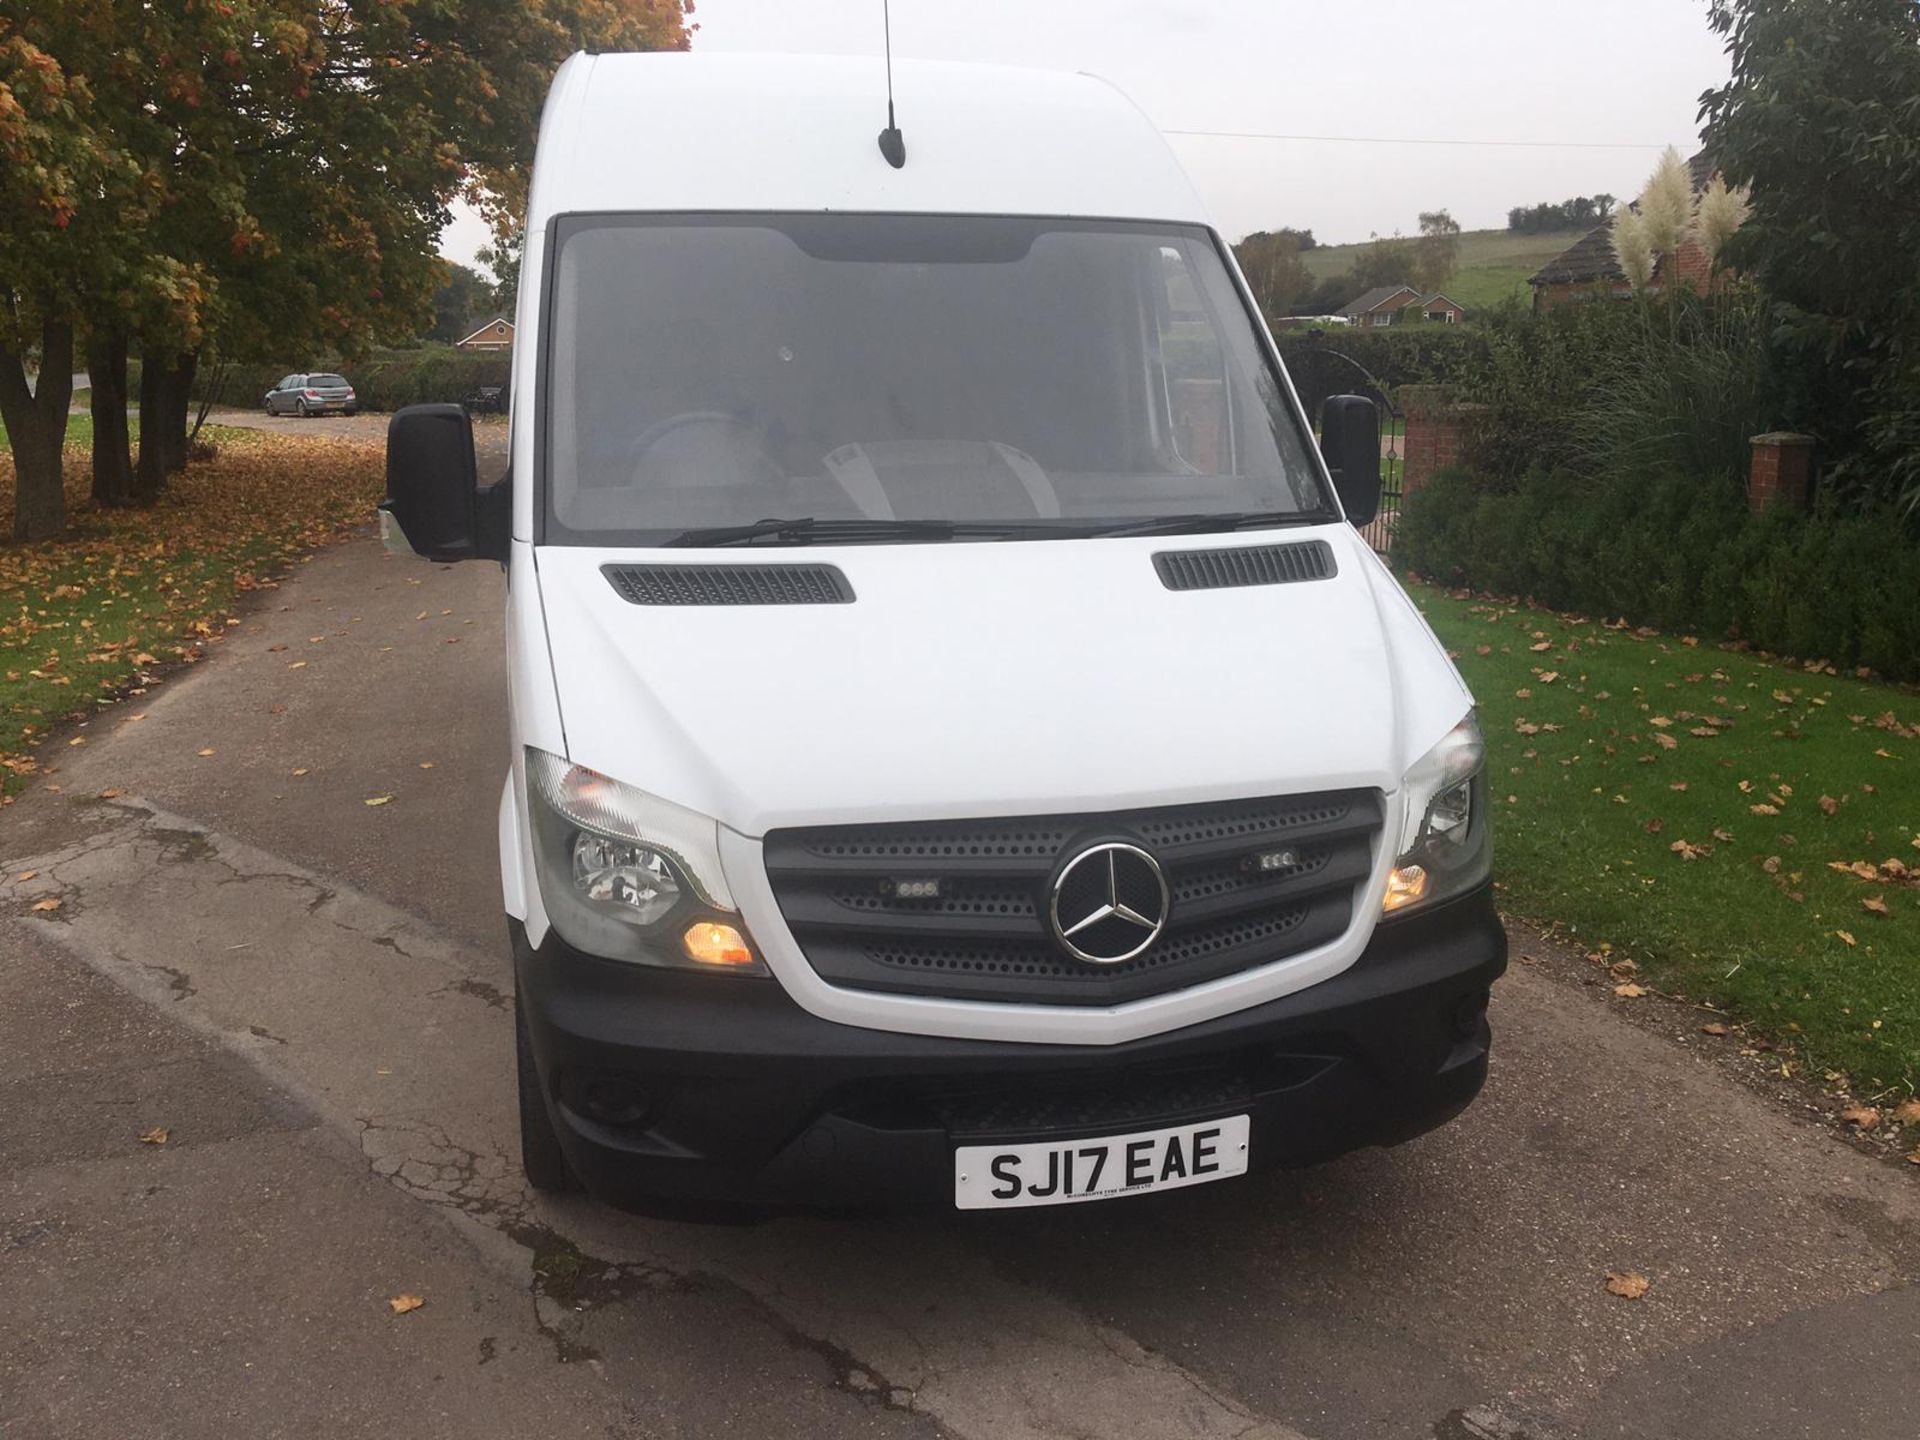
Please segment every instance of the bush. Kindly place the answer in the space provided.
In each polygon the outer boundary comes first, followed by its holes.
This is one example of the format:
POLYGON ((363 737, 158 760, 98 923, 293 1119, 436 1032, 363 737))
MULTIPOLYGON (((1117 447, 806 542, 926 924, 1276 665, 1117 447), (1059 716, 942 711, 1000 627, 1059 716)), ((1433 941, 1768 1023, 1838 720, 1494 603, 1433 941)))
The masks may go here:
POLYGON ((1749 643, 1760 650, 1870 668, 1893 680, 1920 681, 1920 610, 1906 598, 1920 593, 1920 548, 1890 515, 1751 513, 1736 483, 1705 484, 1681 474, 1618 474, 1601 483, 1573 472, 1534 472, 1503 492, 1488 492, 1465 470, 1439 473, 1406 498, 1397 526, 1395 564, 1439 583, 1523 597, 1553 608, 1749 643))
POLYGON ((1368 391, 1370 380, 1389 395, 1408 384, 1444 384, 1458 379, 1470 368, 1485 341, 1472 327, 1410 323, 1375 330, 1333 329, 1316 336, 1301 330, 1278 335, 1279 349, 1303 402, 1314 415, 1327 395, 1368 391))

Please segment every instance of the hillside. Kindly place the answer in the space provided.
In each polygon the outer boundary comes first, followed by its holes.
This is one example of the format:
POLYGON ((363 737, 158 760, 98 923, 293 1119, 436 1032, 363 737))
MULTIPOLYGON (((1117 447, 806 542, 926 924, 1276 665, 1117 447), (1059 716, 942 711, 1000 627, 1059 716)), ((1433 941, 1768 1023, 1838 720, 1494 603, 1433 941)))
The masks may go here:
MULTIPOLYGON (((1459 269, 1445 287, 1445 293, 1469 310, 1492 305, 1508 295, 1528 299, 1527 277, 1582 236, 1584 229, 1527 235, 1501 230, 1463 232, 1459 237, 1459 269)), ((1350 269, 1357 253, 1366 247, 1365 243, 1319 247, 1304 254, 1304 262, 1316 280, 1350 269)))

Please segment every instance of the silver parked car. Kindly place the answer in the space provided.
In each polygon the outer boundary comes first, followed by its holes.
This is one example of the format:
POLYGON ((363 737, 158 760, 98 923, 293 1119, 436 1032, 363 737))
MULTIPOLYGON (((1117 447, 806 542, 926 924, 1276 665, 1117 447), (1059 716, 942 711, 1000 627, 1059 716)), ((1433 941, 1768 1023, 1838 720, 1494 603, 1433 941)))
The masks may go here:
POLYGON ((330 373, 296 373, 285 376, 263 397, 267 415, 293 414, 303 418, 331 413, 353 415, 357 413, 357 397, 351 385, 341 375, 330 373))

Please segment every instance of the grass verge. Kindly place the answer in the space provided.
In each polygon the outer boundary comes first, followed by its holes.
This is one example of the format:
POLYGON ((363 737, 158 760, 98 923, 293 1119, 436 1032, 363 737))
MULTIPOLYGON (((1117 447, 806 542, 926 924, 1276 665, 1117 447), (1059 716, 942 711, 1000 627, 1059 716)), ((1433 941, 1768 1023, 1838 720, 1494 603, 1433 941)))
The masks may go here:
MULTIPOLYGON (((201 433, 219 452, 175 475, 160 502, 149 509, 96 510, 87 499, 89 479, 85 447, 71 442, 65 459, 72 530, 58 541, 23 547, 0 544, 0 803, 6 803, 39 768, 38 749, 59 721, 92 713, 124 692, 142 693, 154 671, 171 662, 198 658, 206 643, 234 622, 232 609, 243 593, 272 583, 270 573, 294 557, 367 521, 384 487, 383 452, 378 444, 302 438, 210 426, 201 433)), ((0 524, 9 523, 13 494, 11 461, 0 456, 0 524)))
POLYGON ((1636 981, 1723 1007, 1777 1038, 1789 1071, 1848 1080, 1857 1091, 1911 1094, 1920 1066, 1920 703, 1910 692, 1643 630, 1629 630, 1415 585, 1409 589, 1475 691, 1487 740, 1502 903, 1585 946, 1636 962, 1636 981))

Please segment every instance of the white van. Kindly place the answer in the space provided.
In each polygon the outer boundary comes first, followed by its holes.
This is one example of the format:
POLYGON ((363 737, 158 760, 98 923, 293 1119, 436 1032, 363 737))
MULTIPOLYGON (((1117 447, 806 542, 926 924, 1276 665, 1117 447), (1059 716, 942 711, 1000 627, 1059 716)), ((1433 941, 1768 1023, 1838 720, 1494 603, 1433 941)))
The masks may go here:
POLYGON ((477 491, 470 427, 456 405, 403 410, 390 426, 388 519, 429 559, 495 559, 507 568, 512 760, 499 811, 500 866, 515 955, 524 1165, 539 1189, 586 1188, 617 1203, 928 1203, 972 1209, 1085 1201, 1186 1186, 1412 1137, 1461 1111, 1486 1076, 1488 988, 1506 961, 1493 899, 1482 745, 1465 687, 1416 610, 1355 530, 1378 506, 1380 442, 1370 401, 1336 396, 1314 434, 1222 238, 1155 127, 1114 87, 1084 75, 896 62, 899 132, 883 154, 886 83, 879 59, 580 55, 560 70, 541 127, 521 271, 508 479, 477 491))

